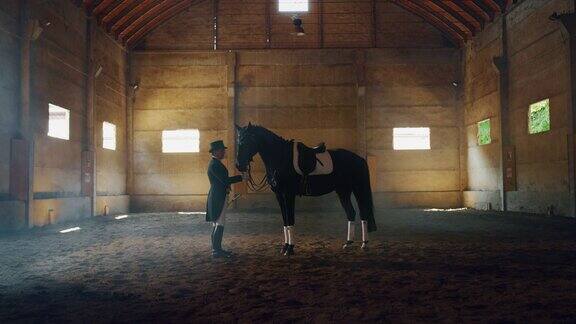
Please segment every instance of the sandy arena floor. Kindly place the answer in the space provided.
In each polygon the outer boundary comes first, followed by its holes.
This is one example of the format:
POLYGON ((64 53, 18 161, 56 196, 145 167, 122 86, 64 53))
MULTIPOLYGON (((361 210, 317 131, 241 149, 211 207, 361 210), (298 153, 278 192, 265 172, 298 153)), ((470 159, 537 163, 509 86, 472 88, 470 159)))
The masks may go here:
POLYGON ((576 220, 466 211, 450 212, 431 212, 411 210, 380 211, 377 218, 380 229, 371 239, 372 249, 366 253, 358 249, 342 252, 346 222, 342 213, 301 213, 297 215, 297 256, 283 258, 278 253, 282 237, 280 217, 276 212, 230 214, 224 245, 239 255, 231 261, 212 260, 208 253, 210 228, 201 215, 154 214, 134 215, 120 221, 106 216, 77 223, 51 227, 20 234, 0 237, 0 321, 53 322, 72 321, 109 322, 148 321, 165 322, 237 322, 338 322, 377 321, 393 322, 464 321, 541 321, 576 322, 576 220), (69 226, 81 226, 81 231, 61 235, 58 231, 69 226))

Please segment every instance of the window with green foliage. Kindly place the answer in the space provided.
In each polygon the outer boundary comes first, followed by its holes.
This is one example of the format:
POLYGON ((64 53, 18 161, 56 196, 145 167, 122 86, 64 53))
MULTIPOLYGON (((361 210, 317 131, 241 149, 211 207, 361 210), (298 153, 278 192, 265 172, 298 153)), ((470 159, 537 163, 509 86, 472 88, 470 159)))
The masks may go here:
POLYGON ((491 143, 492 142, 491 135, 491 128, 490 119, 486 119, 477 123, 478 129, 477 134, 478 140, 478 144, 481 145, 486 145, 491 143))
POLYGON ((535 134, 549 131, 551 129, 550 124, 550 101, 551 100, 547 99, 530 105, 529 109, 528 124, 528 129, 530 134, 535 134))

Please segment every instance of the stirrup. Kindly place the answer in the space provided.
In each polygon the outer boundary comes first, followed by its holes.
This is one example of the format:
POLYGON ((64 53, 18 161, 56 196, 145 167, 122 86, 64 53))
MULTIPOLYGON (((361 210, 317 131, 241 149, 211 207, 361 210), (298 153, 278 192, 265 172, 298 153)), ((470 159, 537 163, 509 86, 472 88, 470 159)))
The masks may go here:
POLYGON ((368 249, 368 241, 363 241, 361 247, 361 249, 366 250, 368 249))
POLYGON ((354 242, 355 241, 348 240, 343 246, 342 248, 345 249, 352 247, 352 246, 354 242))

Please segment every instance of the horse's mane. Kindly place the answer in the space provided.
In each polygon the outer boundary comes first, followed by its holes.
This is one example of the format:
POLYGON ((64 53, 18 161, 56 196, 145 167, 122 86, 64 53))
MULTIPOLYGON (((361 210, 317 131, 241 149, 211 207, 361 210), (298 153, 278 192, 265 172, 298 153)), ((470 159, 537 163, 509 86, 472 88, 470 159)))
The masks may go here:
POLYGON ((271 137, 276 140, 284 142, 289 142, 289 140, 287 140, 273 132, 262 126, 258 125, 252 125, 250 126, 256 134, 265 135, 271 137))

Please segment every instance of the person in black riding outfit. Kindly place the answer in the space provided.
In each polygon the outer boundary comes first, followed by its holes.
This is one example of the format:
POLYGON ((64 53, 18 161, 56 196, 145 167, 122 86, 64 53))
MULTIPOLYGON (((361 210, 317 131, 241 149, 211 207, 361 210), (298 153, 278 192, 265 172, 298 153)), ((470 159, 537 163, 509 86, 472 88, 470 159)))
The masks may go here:
POLYGON ((243 181, 243 179, 241 175, 230 177, 227 169, 221 161, 226 155, 226 147, 221 139, 210 144, 210 151, 212 158, 208 167, 208 176, 211 186, 208 195, 206 211, 206 222, 213 222, 213 229, 211 237, 212 251, 212 256, 216 258, 223 257, 230 257, 231 253, 222 249, 222 241, 225 223, 226 213, 226 198, 231 189, 231 184, 243 181))

